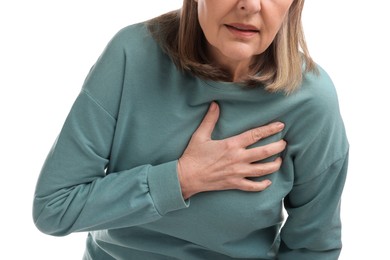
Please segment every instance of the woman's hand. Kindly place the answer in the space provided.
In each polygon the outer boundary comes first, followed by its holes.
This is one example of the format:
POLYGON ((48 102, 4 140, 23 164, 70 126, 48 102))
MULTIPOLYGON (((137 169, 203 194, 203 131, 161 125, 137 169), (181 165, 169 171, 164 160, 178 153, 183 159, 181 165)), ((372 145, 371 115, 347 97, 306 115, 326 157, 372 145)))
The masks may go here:
POLYGON ((272 162, 260 163, 253 163, 284 151, 287 143, 283 140, 256 148, 247 149, 248 146, 257 142, 262 139, 277 133, 281 131, 285 126, 281 123, 272 123, 268 125, 252 129, 235 136, 221 140, 212 140, 211 135, 218 120, 219 116, 219 108, 217 104, 213 102, 203 120, 198 128, 193 134, 191 139, 186 149, 181 157, 178 161, 178 175, 184 199, 187 199, 197 193, 207 191, 218 190, 237 189, 245 191, 262 191, 272 183, 268 180, 258 182, 247 179, 247 177, 258 177, 273 173, 280 168, 282 160, 279 158, 272 162))

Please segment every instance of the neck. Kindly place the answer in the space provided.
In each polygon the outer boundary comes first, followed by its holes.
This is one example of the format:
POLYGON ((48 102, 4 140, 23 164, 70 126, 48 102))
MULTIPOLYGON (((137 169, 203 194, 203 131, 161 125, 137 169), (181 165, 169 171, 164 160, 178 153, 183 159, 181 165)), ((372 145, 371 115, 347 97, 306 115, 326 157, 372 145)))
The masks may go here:
POLYGON ((217 65, 227 72, 230 76, 230 81, 233 82, 242 82, 250 73, 250 66, 252 62, 252 59, 238 60, 233 59, 226 56, 219 52, 209 52, 209 56, 214 62, 217 65))
MULTIPOLYGON (((249 64, 247 63, 243 64, 238 64, 235 66, 229 66, 229 68, 227 68, 227 70, 231 76, 232 83, 233 82, 241 82, 245 79, 246 79, 250 72, 249 71, 249 64)), ((228 64, 231 65, 233 64, 228 64)))

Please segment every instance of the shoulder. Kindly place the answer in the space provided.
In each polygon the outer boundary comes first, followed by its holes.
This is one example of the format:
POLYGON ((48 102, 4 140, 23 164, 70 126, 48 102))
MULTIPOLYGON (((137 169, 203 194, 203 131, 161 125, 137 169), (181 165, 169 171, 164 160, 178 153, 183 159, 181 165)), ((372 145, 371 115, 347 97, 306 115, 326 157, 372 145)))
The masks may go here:
POLYGON ((105 51, 118 51, 122 52, 130 47, 131 48, 141 47, 143 42, 148 40, 149 36, 145 23, 138 23, 136 24, 129 25, 118 30, 113 36, 107 44, 105 51))
POLYGON ((320 117, 317 119, 325 119, 329 117, 339 117, 339 102, 336 88, 330 76, 322 66, 317 65, 318 72, 308 72, 304 74, 302 85, 293 98, 298 100, 304 110, 310 111, 310 114, 315 114, 320 117))
POLYGON ((314 130, 319 127, 320 128, 326 125, 338 125, 342 121, 339 104, 337 89, 331 77, 324 68, 317 64, 317 72, 308 72, 304 75, 301 88, 291 96, 292 101, 299 112, 298 121, 302 123, 307 127, 307 122, 311 122, 310 127, 314 130), (306 123, 301 121, 304 117, 306 123))
POLYGON ((163 51, 160 45, 156 41, 149 30, 147 21, 142 23, 132 24, 121 29, 116 33, 108 44, 105 51, 112 55, 114 57, 122 57, 124 60, 127 67, 132 71, 142 71, 151 69, 151 67, 157 67, 162 63, 167 62, 167 56, 163 51))
POLYGON ((150 37, 150 34, 147 28, 147 26, 146 22, 139 22, 141 23, 137 23, 129 25, 118 30, 118 31, 114 36, 112 40, 112 42, 125 44, 133 42, 139 42, 144 40, 150 37))
POLYGON ((318 66, 318 73, 305 73, 301 88, 292 94, 287 98, 289 106, 288 107, 288 114, 291 125, 290 138, 299 142, 309 142, 320 137, 325 138, 330 138, 331 133, 343 132, 343 122, 340 110, 338 97, 335 85, 327 72, 320 66, 318 66), (300 138, 303 134, 306 138, 300 138))
POLYGON ((138 23, 123 28, 113 35, 111 39, 92 67, 85 80, 83 86, 83 90, 101 106, 115 117, 118 109, 118 103, 120 102, 126 74, 126 70, 130 65, 134 67, 140 66, 142 60, 142 56, 146 58, 145 51, 140 51, 148 48, 147 44, 146 44, 148 36, 147 29, 144 23, 138 23))

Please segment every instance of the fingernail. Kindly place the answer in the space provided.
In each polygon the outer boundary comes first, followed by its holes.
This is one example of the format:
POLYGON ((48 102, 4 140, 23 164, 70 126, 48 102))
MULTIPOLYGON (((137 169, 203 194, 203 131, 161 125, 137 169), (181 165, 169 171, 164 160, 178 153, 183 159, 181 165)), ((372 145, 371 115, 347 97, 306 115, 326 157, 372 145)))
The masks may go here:
POLYGON ((267 186, 267 187, 271 185, 273 183, 269 180, 266 180, 264 181, 267 186))
POLYGON ((285 125, 281 122, 277 122, 275 123, 278 128, 283 129, 285 125))
POLYGON ((216 103, 214 102, 212 102, 209 109, 211 111, 215 111, 217 107, 216 103))

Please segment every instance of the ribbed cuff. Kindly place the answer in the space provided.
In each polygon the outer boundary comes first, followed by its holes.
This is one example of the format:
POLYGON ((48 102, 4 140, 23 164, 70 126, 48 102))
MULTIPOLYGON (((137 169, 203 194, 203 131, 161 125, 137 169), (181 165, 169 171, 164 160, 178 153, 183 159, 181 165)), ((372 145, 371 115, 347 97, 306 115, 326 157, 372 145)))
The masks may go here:
POLYGON ((177 160, 169 162, 160 165, 149 167, 148 178, 149 191, 156 208, 160 215, 164 215, 169 212, 180 209, 187 208, 189 205, 189 200, 184 201, 180 185, 178 178, 177 169, 177 160))

